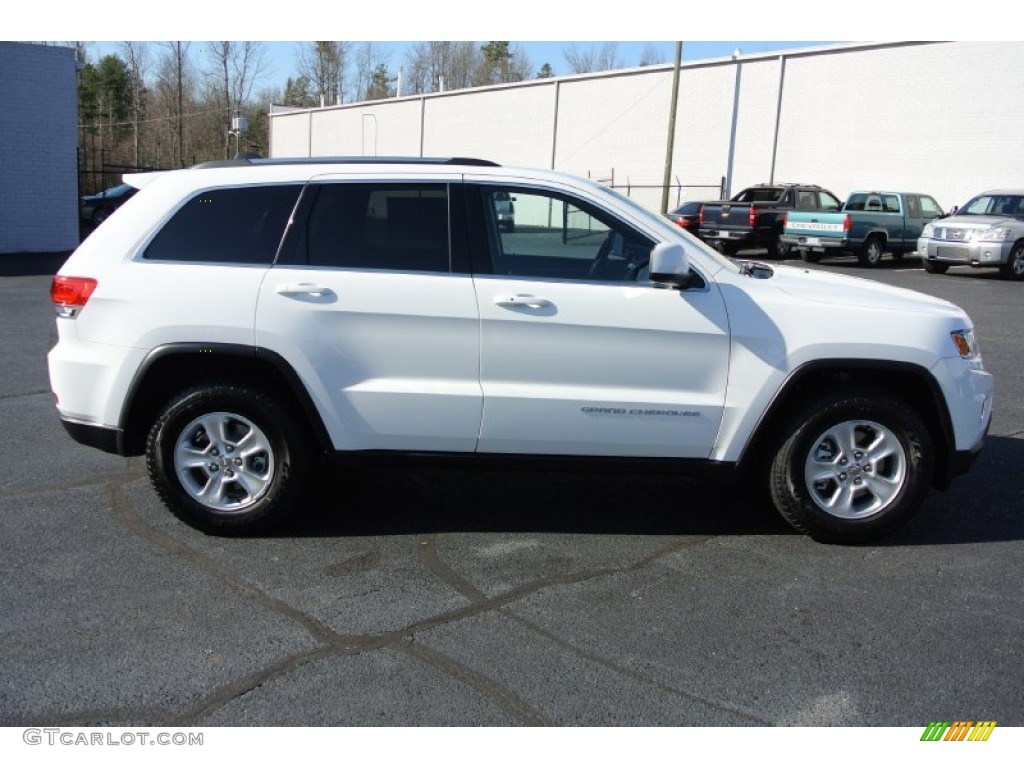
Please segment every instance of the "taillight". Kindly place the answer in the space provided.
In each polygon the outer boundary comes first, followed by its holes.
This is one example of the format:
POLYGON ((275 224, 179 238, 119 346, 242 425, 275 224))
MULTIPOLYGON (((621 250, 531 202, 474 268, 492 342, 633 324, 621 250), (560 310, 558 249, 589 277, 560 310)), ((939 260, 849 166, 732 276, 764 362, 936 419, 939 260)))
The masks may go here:
POLYGON ((850 215, 846 214, 844 219, 843 228, 844 232, 849 232, 852 227, 852 223, 850 215))
POLYGON ((758 212, 756 208, 751 207, 749 213, 748 220, 748 224, 750 228, 755 228, 757 223, 758 217, 758 212))
POLYGON ((75 317, 87 302, 97 285, 97 281, 92 278, 58 276, 52 279, 50 291, 50 296, 59 317, 75 317))
POLYGON ((788 212, 783 215, 782 227, 784 228, 788 226, 788 212))
POLYGON ((704 206, 702 205, 699 210, 698 221, 699 225, 703 225, 705 221, 704 214, 704 206))

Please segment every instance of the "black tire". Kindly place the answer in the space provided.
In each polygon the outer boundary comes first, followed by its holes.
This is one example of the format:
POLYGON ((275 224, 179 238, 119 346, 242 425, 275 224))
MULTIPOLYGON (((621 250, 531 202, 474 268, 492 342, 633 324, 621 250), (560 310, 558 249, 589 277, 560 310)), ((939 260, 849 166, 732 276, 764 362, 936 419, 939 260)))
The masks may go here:
POLYGON ((249 534, 268 530, 283 519, 301 501, 311 461, 309 435, 289 410, 271 396, 254 389, 229 383, 211 383, 187 389, 170 400, 148 433, 146 449, 146 468, 156 492, 170 511, 185 523, 210 534, 249 534), (221 432, 211 440, 209 431, 221 432))
POLYGON ((824 254, 819 251, 813 251, 805 249, 800 249, 799 252, 800 258, 807 263, 816 263, 820 262, 824 254))
POLYGON ((782 233, 779 231, 774 232, 769 246, 768 253, 769 257, 776 259, 785 259, 789 257, 791 249, 791 245, 784 243, 781 239, 782 233))
POLYGON ((881 238, 873 235, 866 240, 858 254, 858 261, 862 266, 875 267, 882 260, 884 253, 884 244, 881 238))
POLYGON ((1005 279, 1017 281, 1024 280, 1024 242, 1015 244, 1006 264, 1000 266, 1000 275, 1005 279))
POLYGON ((945 274, 949 268, 949 264, 938 262, 924 258, 922 261, 923 267, 926 272, 930 274, 945 274))
POLYGON ((879 539, 900 527, 921 507, 930 486, 934 469, 934 442, 916 412, 901 400, 885 392, 866 389, 832 393, 817 399, 794 416, 776 436, 780 447, 770 465, 769 484, 772 500, 781 515, 797 530, 825 543, 857 544, 879 539))

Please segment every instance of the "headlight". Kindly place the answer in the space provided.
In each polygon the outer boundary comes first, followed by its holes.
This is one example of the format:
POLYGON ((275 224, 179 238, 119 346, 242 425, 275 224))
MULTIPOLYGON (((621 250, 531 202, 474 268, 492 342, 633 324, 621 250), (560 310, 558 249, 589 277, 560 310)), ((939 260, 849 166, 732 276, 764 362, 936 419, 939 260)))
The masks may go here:
POLYGON ((925 238, 929 238, 933 237, 935 228, 934 225, 929 223, 924 226, 921 233, 920 237, 925 238))
POLYGON ((980 357, 980 350, 974 335, 973 329, 963 329, 951 332, 951 338, 958 353, 963 359, 972 359, 980 357))
POLYGON ((973 239, 983 241, 1001 241, 1014 240, 1013 231, 1007 227, 995 227, 979 232, 975 232, 973 239))

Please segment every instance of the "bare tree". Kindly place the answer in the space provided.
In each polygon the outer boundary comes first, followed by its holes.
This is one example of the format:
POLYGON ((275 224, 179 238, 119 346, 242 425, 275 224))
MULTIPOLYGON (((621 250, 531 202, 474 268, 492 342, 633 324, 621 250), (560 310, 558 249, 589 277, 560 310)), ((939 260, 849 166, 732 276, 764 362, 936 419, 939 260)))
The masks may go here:
POLYGON ((164 42, 167 52, 162 61, 157 87, 171 116, 174 129, 171 161, 173 165, 183 166, 186 158, 185 106, 186 94, 191 90, 191 67, 188 56, 191 43, 179 41, 164 42))
POLYGON ((223 111, 220 122, 224 138, 224 153, 227 158, 230 154, 230 135, 224 122, 241 110, 243 104, 248 101, 255 83, 260 77, 263 69, 264 55, 262 44, 249 41, 238 42, 226 41, 217 41, 209 43, 209 48, 204 51, 204 71, 210 83, 215 83, 216 100, 223 111))
POLYGON ((364 100, 385 98, 382 94, 380 81, 381 72, 386 73, 389 62, 387 53, 382 46, 373 42, 362 42, 355 53, 355 77, 354 96, 355 100, 364 100))
POLYGON ((316 41, 301 49, 298 54, 297 66, 298 74, 307 78, 314 92, 324 104, 340 104, 343 100, 347 60, 349 52, 349 43, 336 41, 316 41))
POLYGON ((482 55, 475 42, 466 41, 435 41, 418 43, 410 49, 406 70, 407 74, 408 92, 415 93, 431 93, 442 89, 452 90, 470 87, 474 84, 474 76, 478 72, 482 55))
POLYGON ((149 50, 144 42, 125 41, 121 46, 129 71, 131 86, 133 141, 133 151, 134 164, 137 168, 140 164, 140 134, 141 122, 144 111, 144 101, 146 93, 145 81, 149 60, 149 50))
POLYGON ((653 43, 647 43, 641 52, 638 66, 645 66, 666 63, 668 59, 659 47, 653 43))
POLYGON ((578 74, 616 69, 623 66, 617 55, 617 42, 602 42, 599 48, 590 47, 580 49, 574 43, 562 52, 573 73, 578 74))

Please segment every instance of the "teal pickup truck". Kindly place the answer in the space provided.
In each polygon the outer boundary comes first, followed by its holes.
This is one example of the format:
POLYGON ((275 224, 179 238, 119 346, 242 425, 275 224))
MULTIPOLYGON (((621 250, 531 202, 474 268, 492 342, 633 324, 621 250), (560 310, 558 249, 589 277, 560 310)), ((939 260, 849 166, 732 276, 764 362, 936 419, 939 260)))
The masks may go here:
POLYGON ((826 254, 855 253, 861 265, 875 266, 887 251, 899 260, 904 253, 916 251, 918 238, 925 224, 943 215, 941 208, 932 196, 915 193, 870 191, 852 193, 837 213, 794 211, 788 213, 780 241, 799 253, 806 262, 817 262, 826 254))

